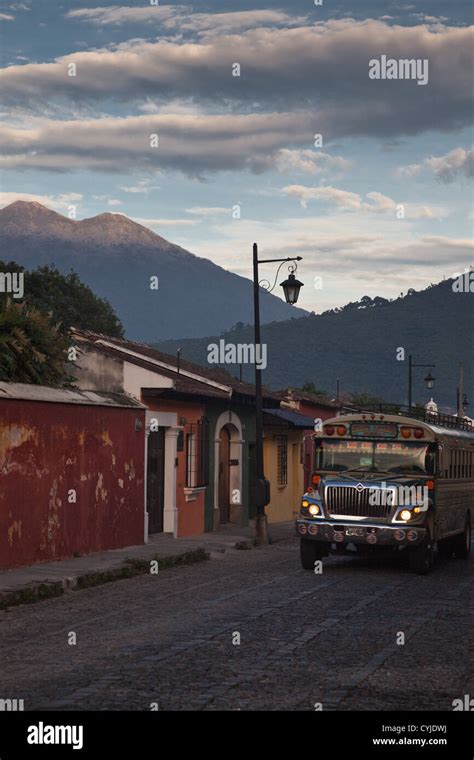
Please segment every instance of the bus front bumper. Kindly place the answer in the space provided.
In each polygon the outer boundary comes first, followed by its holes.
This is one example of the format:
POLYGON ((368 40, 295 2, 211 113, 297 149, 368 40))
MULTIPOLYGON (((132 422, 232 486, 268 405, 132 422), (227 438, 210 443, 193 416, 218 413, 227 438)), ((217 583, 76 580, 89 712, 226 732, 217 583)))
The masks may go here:
POLYGON ((301 538, 332 544, 348 544, 387 547, 415 546, 423 542, 426 536, 426 529, 423 527, 403 525, 387 525, 367 522, 359 523, 319 520, 301 518, 296 520, 296 533, 301 538))

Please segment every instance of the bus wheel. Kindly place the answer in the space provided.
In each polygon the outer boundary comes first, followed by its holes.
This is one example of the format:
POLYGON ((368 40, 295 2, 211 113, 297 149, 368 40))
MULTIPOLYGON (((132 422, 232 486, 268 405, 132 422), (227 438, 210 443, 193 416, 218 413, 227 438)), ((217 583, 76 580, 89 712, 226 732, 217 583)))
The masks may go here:
POLYGON ((315 542, 308 540, 300 539, 300 558, 303 569, 308 570, 314 570, 314 563, 317 561, 322 559, 325 555, 324 549, 315 542))
POLYGON ((423 544, 415 549, 411 550, 409 558, 411 571, 417 574, 423 575, 430 572, 434 563, 434 547, 429 528, 428 530, 428 534, 423 544))
POLYGON ((455 558, 468 559, 471 551, 471 526, 469 513, 466 516, 465 527, 463 533, 456 536, 453 540, 453 547, 455 558))

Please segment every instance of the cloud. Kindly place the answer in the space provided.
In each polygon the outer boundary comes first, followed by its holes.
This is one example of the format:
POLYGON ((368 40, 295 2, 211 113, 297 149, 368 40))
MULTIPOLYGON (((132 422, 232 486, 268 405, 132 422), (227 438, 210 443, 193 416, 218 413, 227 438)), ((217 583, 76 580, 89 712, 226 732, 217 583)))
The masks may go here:
POLYGON ((221 207, 192 207, 186 209, 186 213, 197 215, 203 217, 214 217, 222 215, 230 215, 232 210, 231 208, 221 207))
POLYGON ((462 148, 458 148, 443 156, 426 159, 425 163, 428 168, 432 170, 436 177, 444 181, 449 182, 453 180, 459 175, 463 174, 468 177, 474 176, 474 152, 472 148, 468 150, 462 148))
POLYGON ((88 22, 101 26, 105 26, 154 21, 161 24, 166 18, 175 16, 177 13, 189 10, 189 6, 180 5, 178 6, 163 6, 159 5, 140 8, 127 7, 114 5, 108 6, 99 6, 92 8, 86 8, 69 11, 65 14, 65 18, 88 22))
POLYGON ((113 6, 78 9, 65 14, 66 18, 90 23, 100 26, 114 26, 134 24, 156 24, 167 30, 178 29, 181 33, 187 31, 209 34, 209 33, 226 34, 251 28, 267 26, 296 26, 305 22, 306 18, 302 16, 298 17, 283 11, 265 10, 255 10, 232 12, 210 13, 194 13, 192 7, 184 5, 168 6, 159 5, 140 8, 127 6, 113 6))
POLYGON ((198 176, 208 171, 249 169, 260 172, 262 156, 270 157, 268 162, 289 140, 306 142, 312 133, 312 117, 291 113, 204 116, 178 115, 145 115, 126 118, 105 117, 93 120, 72 120, 68 121, 38 120, 30 129, 20 129, 9 126, 0 127, 0 136, 4 154, 0 161, 0 167, 4 169, 22 168, 67 171, 78 169, 98 169, 109 172, 134 171, 150 171, 164 168, 179 169, 191 175, 198 176), (151 135, 158 135, 159 147, 151 147, 151 135))
POLYGON ((326 202, 331 202, 340 208, 347 210, 361 210, 361 197, 359 194, 330 187, 309 187, 301 185, 291 185, 283 188, 282 193, 288 196, 297 198, 303 208, 306 208, 308 200, 320 200, 326 202))
POLYGON ((337 156, 332 156, 326 153, 308 149, 298 150, 283 148, 271 157, 262 157, 261 168, 274 168, 281 172, 299 172, 313 174, 317 174, 328 171, 346 171, 352 166, 352 162, 341 157, 337 156))
POLYGON ((440 219, 448 216, 448 212, 445 208, 427 206, 418 204, 400 204, 382 193, 374 191, 367 193, 366 197, 370 202, 364 201, 360 194, 328 186, 312 187, 301 185, 290 185, 282 189, 282 194, 296 198, 303 208, 307 207, 308 201, 315 200, 335 204, 340 210, 348 212, 359 212, 385 214, 390 214, 395 218, 399 209, 403 209, 403 218, 416 219, 426 218, 431 219, 440 219))
POLYGON ((458 177, 463 175, 469 177, 474 176, 474 152, 472 148, 467 150, 463 148, 459 147, 440 157, 431 157, 427 158, 421 163, 408 165, 400 168, 397 171, 398 176, 412 178, 427 170, 431 171, 437 178, 445 182, 452 182, 458 177))
POLYGON ((75 205, 83 199, 83 195, 79 193, 67 193, 56 195, 46 195, 26 193, 16 192, 0 192, 0 207, 5 207, 16 201, 26 201, 39 203, 55 211, 67 211, 70 205, 75 205))
MULTIPOLYGON (((251 278, 251 241, 258 240, 261 258, 282 258, 300 255, 304 258, 298 266, 298 277, 305 285, 301 292, 299 305, 310 310, 321 311, 367 294, 393 297, 411 287, 421 288, 471 264, 473 260, 474 248, 472 240, 441 235, 416 236, 411 221, 401 222, 391 215, 381 214, 376 227, 370 214, 348 214, 336 208, 324 216, 308 214, 303 217, 275 216, 272 221, 241 218, 238 223, 229 219, 211 227, 212 237, 207 229, 200 242, 194 234, 191 248, 196 255, 205 257, 243 276, 251 278), (323 290, 316 290, 313 286, 315 276, 323 276, 323 290)), ((261 265, 261 276, 273 280, 275 272, 271 265, 261 265)), ((179 243, 187 247, 188 243, 181 234, 179 243)))
MULTIPOLYGON (((272 113, 268 114, 224 114, 220 115, 164 114, 143 115, 124 118, 108 117, 62 121, 51 119, 36 119, 26 128, 22 129, 8 125, 0 126, 0 136, 4 155, 0 159, 0 168, 66 171, 85 168, 110 172, 117 172, 122 170, 156 172, 162 169, 177 169, 194 176, 221 170, 249 170, 259 173, 272 170, 290 173, 301 172, 315 175, 324 172, 344 172, 351 166, 351 162, 341 157, 309 149, 287 149, 288 142, 307 144, 313 139, 313 120, 311 114, 289 113, 272 113), (159 146, 153 149, 150 144, 150 135, 158 135, 159 146)), ((123 193, 147 193, 156 188, 151 179, 145 179, 133 184, 121 186, 123 193)))
POLYGON ((423 22, 429 24, 436 24, 448 21, 448 17, 444 16, 437 16, 429 15, 422 13, 413 13, 412 16, 419 19, 423 22))
POLYGON ((151 184, 152 180, 148 179, 138 181, 135 185, 129 186, 120 186, 120 190, 127 193, 136 194, 149 194, 153 190, 160 189, 158 185, 151 184))
POLYGON ((423 164, 412 164, 400 167, 396 171, 396 175, 401 178, 412 178, 420 174, 423 169, 423 164))
POLYGON ((315 127, 327 138, 344 136, 417 134, 426 130, 459 128, 471 122, 471 87, 472 29, 438 25, 435 30, 424 25, 403 27, 374 20, 356 21, 347 18, 292 28, 261 28, 194 41, 154 41, 132 40, 110 49, 76 52, 47 63, 10 66, 1 71, 1 85, 6 101, 32 107, 54 100, 72 103, 114 99, 137 103, 144 99, 194 98, 202 105, 225 104, 234 111, 250 107, 269 112, 293 108, 312 113, 315 127), (421 92, 416 83, 401 80, 385 81, 368 79, 368 61, 383 54, 410 59, 415 55, 430 62, 429 84, 421 92), (232 66, 237 61, 241 66, 241 77, 232 77, 232 66), (75 63, 77 76, 68 76, 68 66, 75 63))
POLYGON ((151 228, 174 227, 180 227, 193 226, 199 224, 199 220, 181 219, 155 219, 131 217, 134 221, 138 223, 151 228))
POLYGON ((12 21, 16 18, 12 15, 3 13, 0 13, 0 21, 12 21))

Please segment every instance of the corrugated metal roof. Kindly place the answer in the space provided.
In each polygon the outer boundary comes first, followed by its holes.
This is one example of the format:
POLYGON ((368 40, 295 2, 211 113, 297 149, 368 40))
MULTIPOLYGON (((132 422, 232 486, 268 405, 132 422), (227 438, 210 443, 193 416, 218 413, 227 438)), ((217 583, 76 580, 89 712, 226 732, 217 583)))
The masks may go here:
POLYGON ((40 385, 0 382, 0 400, 20 400, 56 403, 88 405, 142 409, 146 408, 143 404, 124 394, 72 389, 59 389, 40 385))
POLYGON ((275 417, 283 420, 294 427, 305 429, 314 429, 314 419, 308 417, 297 412, 287 409, 263 409, 265 417, 275 417))

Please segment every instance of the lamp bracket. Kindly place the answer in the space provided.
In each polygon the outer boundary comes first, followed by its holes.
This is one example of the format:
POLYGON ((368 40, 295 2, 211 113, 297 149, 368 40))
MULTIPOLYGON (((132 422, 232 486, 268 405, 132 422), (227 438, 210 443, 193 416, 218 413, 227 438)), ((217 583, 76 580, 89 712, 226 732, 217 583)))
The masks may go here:
POLYGON ((288 273, 292 274, 296 273, 297 269, 297 261, 301 259, 301 256, 296 259, 292 259, 276 260, 273 261, 281 261, 276 273, 275 279, 272 287, 270 287, 270 281, 265 278, 259 281, 259 287, 266 291, 266 292, 270 293, 274 290, 278 278, 279 272, 282 266, 289 261, 295 262, 288 265, 288 273))

